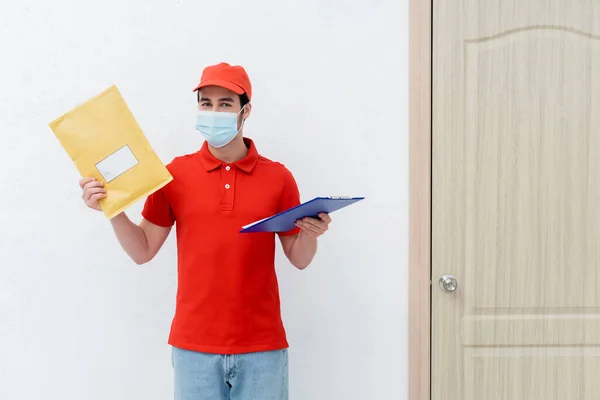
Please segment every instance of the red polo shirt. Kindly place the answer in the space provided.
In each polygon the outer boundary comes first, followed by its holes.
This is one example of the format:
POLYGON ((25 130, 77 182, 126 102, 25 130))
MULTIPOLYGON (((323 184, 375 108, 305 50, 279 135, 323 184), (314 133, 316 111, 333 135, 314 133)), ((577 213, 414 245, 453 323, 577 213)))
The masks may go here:
MULTIPOLYGON (((275 248, 275 235, 271 233, 243 234, 239 232, 242 226, 300 204, 298 188, 292 174, 285 166, 259 155, 252 140, 244 139, 249 150, 247 156, 238 162, 225 163, 217 159, 210 153, 206 144, 196 153, 176 158, 167 167, 174 179, 166 186, 148 197, 142 213, 143 217, 152 223, 166 227, 176 224, 178 264, 178 284, 175 315, 172 324, 168 343, 174 346, 194 351, 229 354, 282 349, 288 346, 281 317, 278 287, 274 264, 275 248)), ((281 235, 297 234, 297 229, 281 235)))

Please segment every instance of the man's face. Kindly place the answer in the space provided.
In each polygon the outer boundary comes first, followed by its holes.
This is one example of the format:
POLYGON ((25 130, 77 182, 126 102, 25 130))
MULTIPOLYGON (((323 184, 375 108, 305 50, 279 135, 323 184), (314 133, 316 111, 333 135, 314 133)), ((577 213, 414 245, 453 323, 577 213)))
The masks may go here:
MULTIPOLYGON (((239 113, 241 109, 240 99, 239 95, 225 88, 217 86, 208 86, 202 88, 200 91, 200 99, 198 105, 198 109, 201 111, 228 112, 239 113)), ((240 128, 242 120, 248 118, 250 111, 250 104, 247 104, 243 112, 238 117, 238 128, 240 128)))
POLYGON ((230 112, 238 113, 241 108, 239 96, 235 93, 227 89, 216 86, 208 86, 201 89, 200 94, 200 98, 198 106, 200 111, 230 112))

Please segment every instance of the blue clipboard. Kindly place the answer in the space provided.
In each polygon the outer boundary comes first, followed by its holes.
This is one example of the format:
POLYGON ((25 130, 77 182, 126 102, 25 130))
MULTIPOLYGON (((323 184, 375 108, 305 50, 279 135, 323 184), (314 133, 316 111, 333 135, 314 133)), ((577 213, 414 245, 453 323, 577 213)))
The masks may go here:
POLYGON ((318 213, 325 213, 329 214, 340 209, 348 206, 364 199, 364 197, 317 197, 309 201, 287 210, 267 218, 263 219, 242 227, 241 233, 268 232, 286 232, 295 228, 295 222, 299 219, 306 217, 318 218, 318 213))

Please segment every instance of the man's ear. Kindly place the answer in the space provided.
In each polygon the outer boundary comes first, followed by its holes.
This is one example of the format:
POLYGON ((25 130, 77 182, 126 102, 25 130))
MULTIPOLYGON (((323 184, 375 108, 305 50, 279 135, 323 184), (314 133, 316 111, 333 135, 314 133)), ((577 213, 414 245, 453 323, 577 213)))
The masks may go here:
POLYGON ((244 109, 242 114, 242 118, 245 120, 246 119, 250 116, 252 106, 251 103, 247 103, 244 109))

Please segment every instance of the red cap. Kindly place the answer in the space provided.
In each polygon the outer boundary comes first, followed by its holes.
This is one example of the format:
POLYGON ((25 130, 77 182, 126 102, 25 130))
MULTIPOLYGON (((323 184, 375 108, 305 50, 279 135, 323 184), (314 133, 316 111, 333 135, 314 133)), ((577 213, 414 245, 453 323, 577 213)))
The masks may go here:
POLYGON ((232 91, 239 95, 246 93, 249 99, 251 99, 252 91, 251 83, 247 74, 243 67, 239 66, 232 66, 226 63, 220 63, 216 65, 206 67, 204 70, 199 84, 195 87, 194 92, 205 86, 220 86, 232 91))

